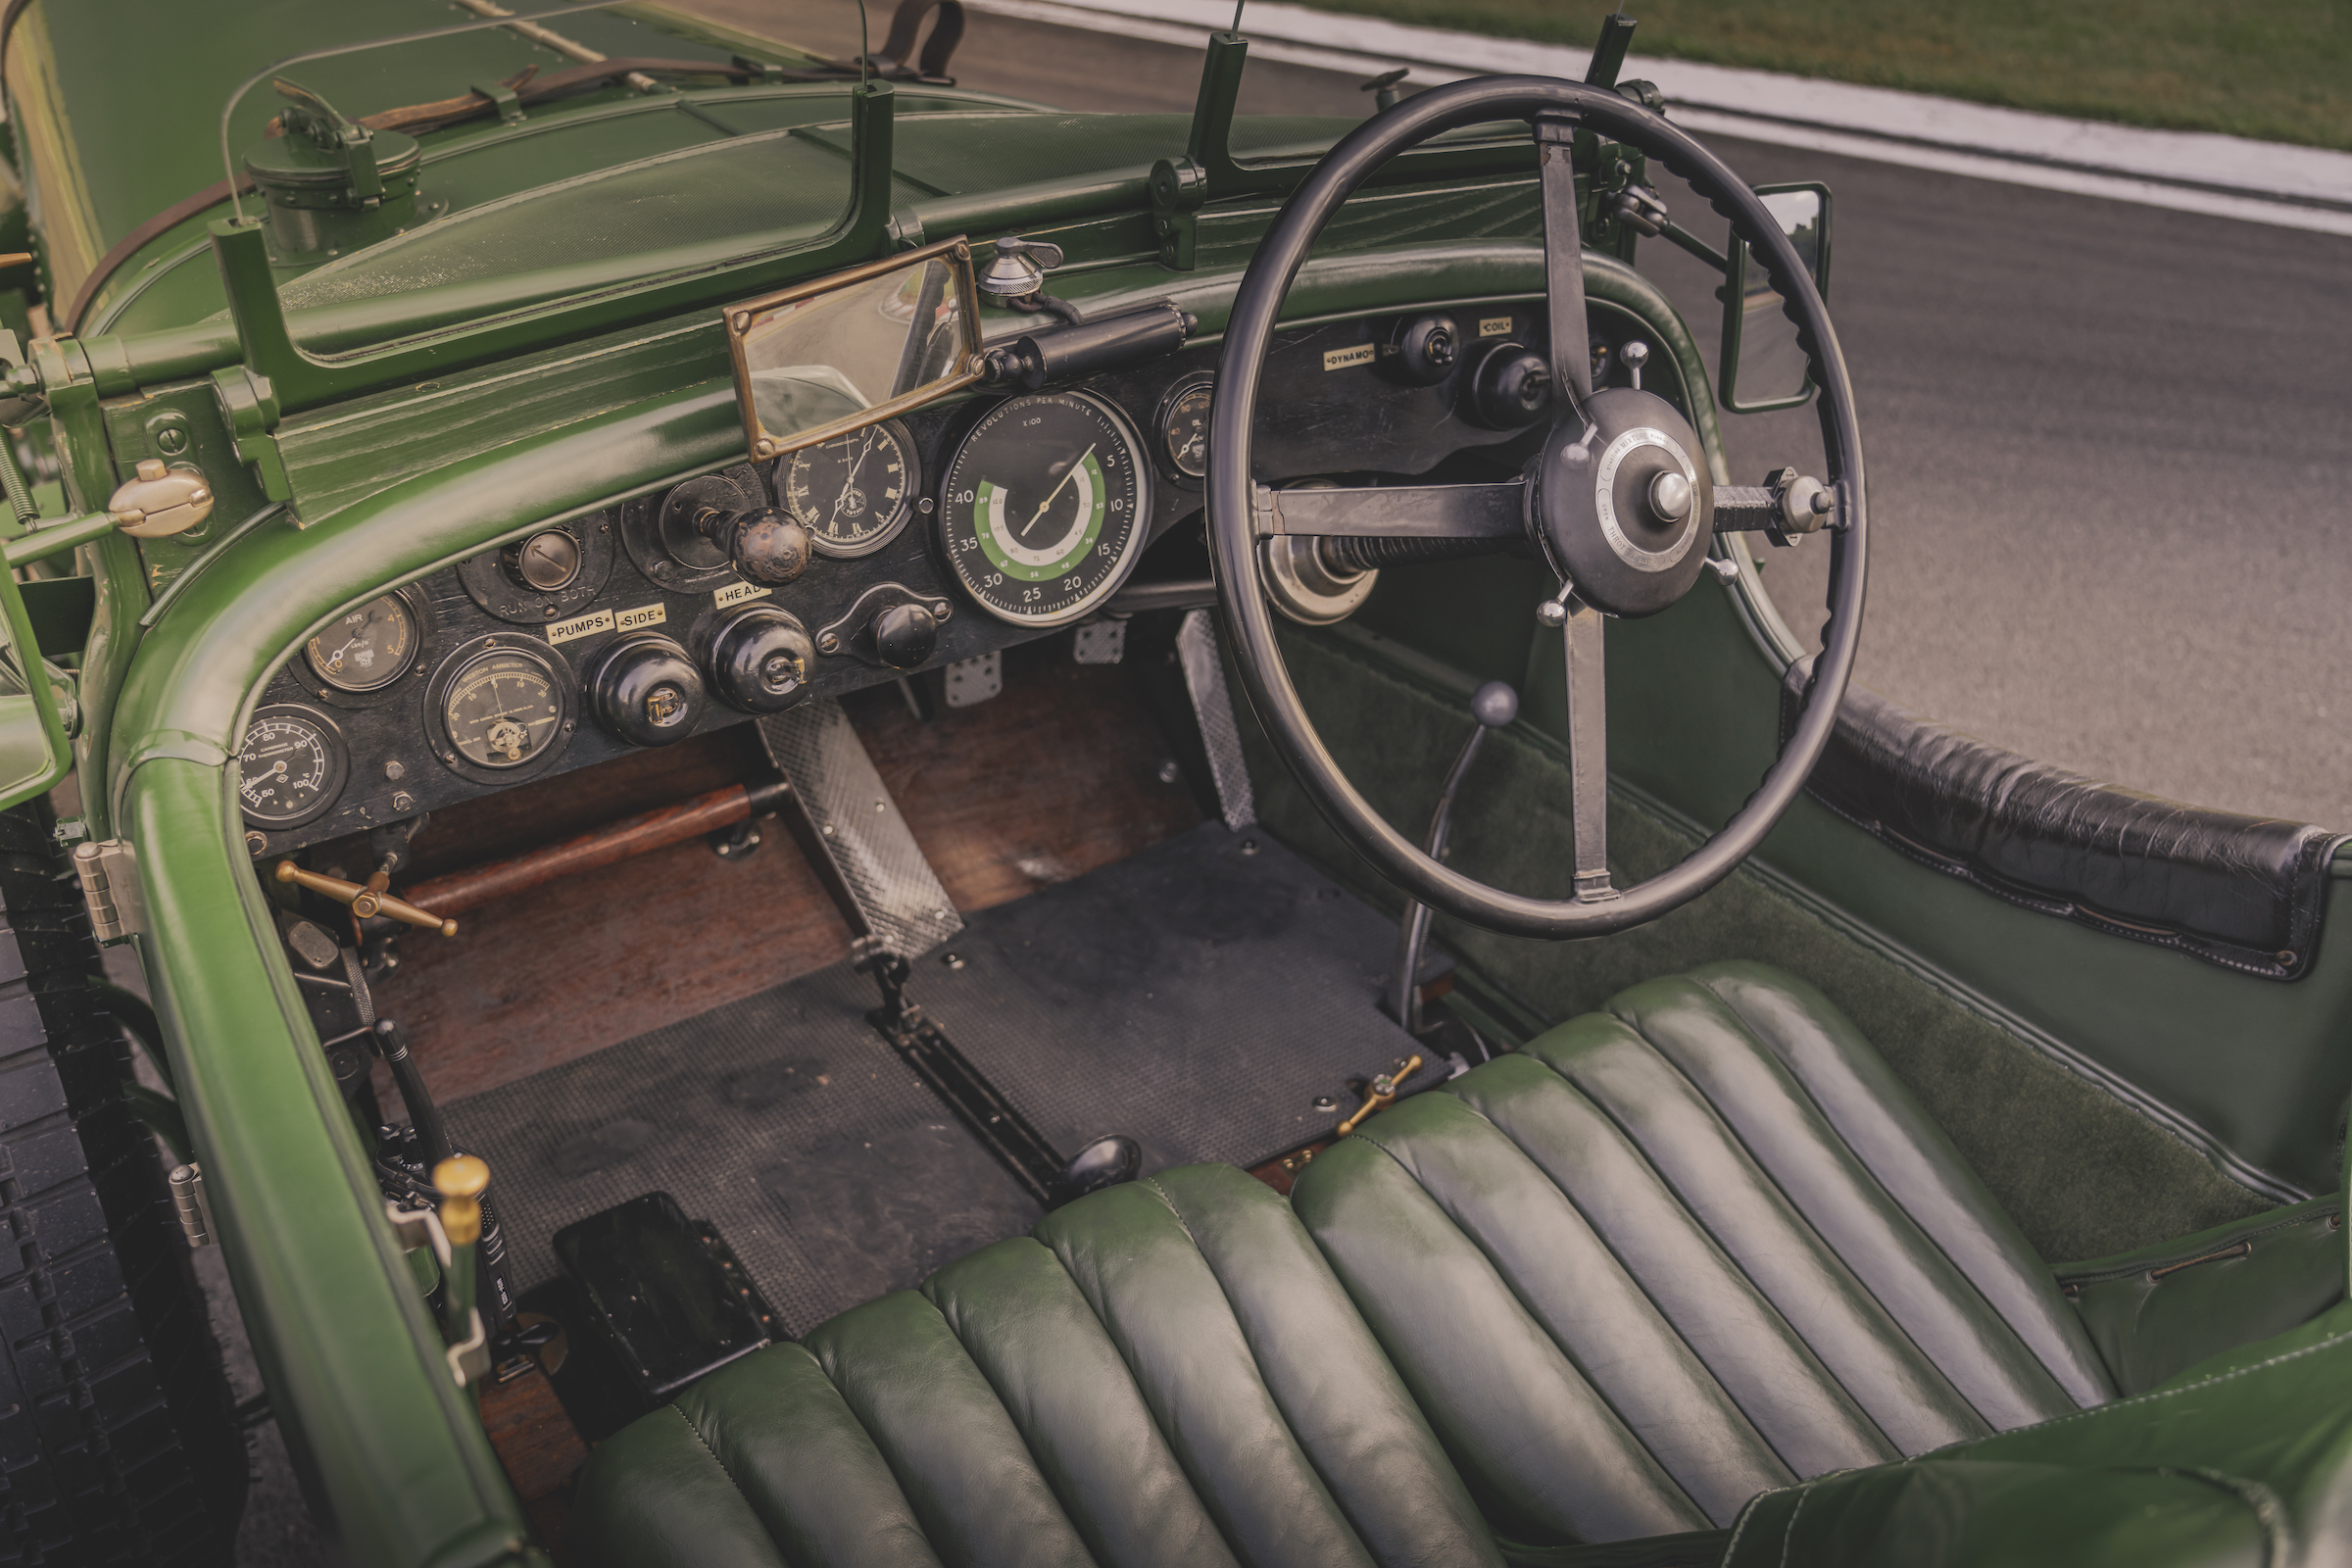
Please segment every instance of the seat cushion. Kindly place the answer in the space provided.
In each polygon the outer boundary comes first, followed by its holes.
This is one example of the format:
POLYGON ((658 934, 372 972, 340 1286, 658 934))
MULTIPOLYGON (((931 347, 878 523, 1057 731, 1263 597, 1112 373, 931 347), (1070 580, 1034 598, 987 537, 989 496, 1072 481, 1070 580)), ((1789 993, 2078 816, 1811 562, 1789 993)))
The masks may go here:
POLYGON ((1729 1523, 1756 1492, 1835 1469, 1868 1466, 2111 1399, 2109 1376, 2050 1273, 1875 1052, 1819 993, 1764 965, 1733 963, 1644 985, 1432 1093, 1403 1102, 1317 1159, 1298 1183, 1293 1202, 1497 1528, 1522 1541, 1602 1541, 1729 1523))
POLYGON ((589 1564, 1494 1564, 1503 1550, 1690 1533, 1727 1525, 1757 1492, 2022 1425, 2113 1397, 2106 1371, 2044 1266, 1876 1054, 1819 993, 1762 965, 1724 964, 1651 984, 1373 1120, 1309 1165, 1289 1204, 1238 1170, 1191 1166, 1095 1195, 902 1291, 723 1370, 599 1447, 582 1479, 570 1541, 589 1564))

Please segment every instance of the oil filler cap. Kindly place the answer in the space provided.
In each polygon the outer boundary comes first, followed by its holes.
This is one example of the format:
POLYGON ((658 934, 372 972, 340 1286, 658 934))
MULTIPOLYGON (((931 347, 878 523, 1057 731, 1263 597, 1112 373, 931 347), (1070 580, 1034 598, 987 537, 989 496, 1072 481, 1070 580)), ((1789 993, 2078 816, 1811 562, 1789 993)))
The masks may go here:
POLYGON ((696 729, 709 704, 703 676, 683 648, 666 636, 649 635, 618 641, 601 656, 588 681, 591 708, 600 722, 618 738, 641 747, 664 746, 683 739, 696 729))

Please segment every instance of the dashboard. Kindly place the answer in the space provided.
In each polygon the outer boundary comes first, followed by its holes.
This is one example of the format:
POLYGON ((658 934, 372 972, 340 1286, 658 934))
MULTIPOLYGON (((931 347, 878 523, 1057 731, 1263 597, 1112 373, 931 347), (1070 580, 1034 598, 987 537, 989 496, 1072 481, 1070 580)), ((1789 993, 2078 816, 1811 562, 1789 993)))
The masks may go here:
MULTIPOLYGON (((759 465, 741 464, 548 526, 357 607, 294 651, 267 685, 239 748, 239 791, 253 855, 276 854, 415 816, 484 793, 741 723, 799 703, 955 663, 1117 610, 1155 543, 1186 526, 1198 537, 1217 347, 1211 343, 1055 390, 945 402, 759 465), (742 575, 707 525, 713 514, 799 522, 810 553, 805 571, 777 586, 742 575)), ((1542 302, 1494 301, 1332 321, 1284 333, 1268 361, 1254 454, 1259 478, 1272 483, 1344 474, 1499 476, 1522 464, 1546 404, 1527 395, 1527 369, 1544 357, 1542 302)), ((1593 303, 1594 365, 1603 374, 1637 318, 1593 303)), ((1204 575, 1196 551, 1183 575, 1204 575)))

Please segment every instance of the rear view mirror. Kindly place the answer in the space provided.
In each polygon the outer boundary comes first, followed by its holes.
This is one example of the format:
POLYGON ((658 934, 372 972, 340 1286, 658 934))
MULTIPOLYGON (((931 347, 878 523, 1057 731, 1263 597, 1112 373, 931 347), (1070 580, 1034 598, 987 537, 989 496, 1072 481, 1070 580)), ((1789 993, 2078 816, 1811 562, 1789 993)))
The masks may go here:
MULTIPOLYGON (((1815 391, 1793 325, 1784 314, 1782 298, 1763 269, 1754 265, 1747 245, 1735 234, 1728 243, 1720 372, 1720 404, 1729 413, 1755 413, 1801 406, 1815 391)), ((1826 300, 1829 271, 1830 190, 1823 184, 1755 186, 1756 192, 1807 266, 1826 300)))
POLYGON ((978 378, 980 343, 969 248, 957 238, 727 308, 724 316, 747 444, 756 460, 772 458, 876 423, 971 384, 978 378))
POLYGON ((0 809, 12 808, 47 791, 71 769, 74 760, 69 737, 77 715, 70 678, 48 666, 41 659, 23 592, 12 567, 0 564, 0 809))

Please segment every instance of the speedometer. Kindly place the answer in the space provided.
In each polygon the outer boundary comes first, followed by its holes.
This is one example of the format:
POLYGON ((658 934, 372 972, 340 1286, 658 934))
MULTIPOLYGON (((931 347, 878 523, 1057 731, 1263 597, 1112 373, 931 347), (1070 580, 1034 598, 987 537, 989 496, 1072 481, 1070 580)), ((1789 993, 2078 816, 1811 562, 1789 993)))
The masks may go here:
POLYGON ((1149 477, 1139 438, 1124 417, 1108 404, 1083 393, 1050 393, 1013 398, 990 411, 964 439, 950 462, 942 488, 941 540, 954 569, 972 598, 999 619, 1029 625, 1056 625, 1087 615, 1122 584, 1142 551, 1149 514, 1149 477))

